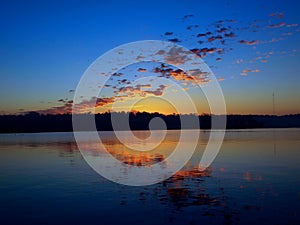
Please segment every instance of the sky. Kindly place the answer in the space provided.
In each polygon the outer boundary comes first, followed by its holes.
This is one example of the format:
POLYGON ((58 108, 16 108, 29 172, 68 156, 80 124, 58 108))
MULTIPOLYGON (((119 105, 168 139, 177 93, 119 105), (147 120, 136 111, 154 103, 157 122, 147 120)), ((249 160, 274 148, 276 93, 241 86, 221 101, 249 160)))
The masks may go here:
MULTIPOLYGON (((101 55, 120 45, 136 41, 149 40, 171 41, 193 51, 208 65, 218 80, 223 92, 228 114, 273 114, 273 92, 275 97, 275 113, 279 115, 300 113, 300 66, 300 17, 299 12, 300 4, 295 1, 246 1, 232 0, 224 1, 218 0, 205 1, 179 0, 175 1, 14 1, 2 2, 0 9, 0 25, 1 29, 0 44, 0 114, 16 114, 32 111, 43 113, 70 113, 76 88, 80 79, 89 66, 101 55)), ((165 77, 178 83, 192 98, 196 104, 198 113, 209 113, 209 109, 203 93, 195 87, 183 71, 179 71, 174 66, 143 62, 126 67, 105 85, 106 90, 97 97, 97 112, 104 112, 110 110, 112 102, 121 101, 124 107, 118 110, 131 110, 125 107, 128 101, 138 97, 144 98, 132 109, 152 112, 157 111, 168 114, 174 112, 174 107, 169 103, 161 101, 160 96, 175 95, 176 90, 165 84, 153 84, 147 83, 144 87, 133 85, 134 78, 149 76, 165 77)), ((184 101, 179 97, 174 97, 173 101, 184 101)))

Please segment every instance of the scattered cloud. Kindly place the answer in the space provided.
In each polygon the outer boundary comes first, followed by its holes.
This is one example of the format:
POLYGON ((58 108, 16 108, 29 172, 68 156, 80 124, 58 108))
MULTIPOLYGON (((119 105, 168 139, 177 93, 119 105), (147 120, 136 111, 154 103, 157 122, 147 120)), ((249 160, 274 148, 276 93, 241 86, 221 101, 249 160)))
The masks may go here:
POLYGON ((234 38, 235 36, 233 32, 229 32, 231 33, 225 33, 224 35, 225 37, 234 38))
POLYGON ((168 53, 166 54, 165 59, 168 64, 175 65, 175 66, 178 65, 184 64, 185 62, 189 60, 189 59, 186 52, 181 48, 179 47, 172 47, 168 53))
POLYGON ((168 41, 176 43, 182 42, 177 38, 174 38, 172 39, 168 39, 168 41))
POLYGON ((285 26, 285 23, 283 22, 282 22, 275 24, 271 24, 266 27, 268 28, 279 28, 285 26))
POLYGON ((254 45, 259 43, 259 41, 257 40, 248 41, 244 40, 240 40, 239 43, 249 45, 254 45))
POLYGON ((193 18, 195 16, 193 14, 190 14, 183 16, 183 20, 190 19, 188 18, 193 18))
POLYGON ((295 23, 296 24, 288 24, 285 26, 289 28, 292 27, 297 27, 299 25, 295 23))
POLYGON ((282 17, 283 19, 283 13, 276 12, 274 13, 269 14, 270 17, 276 17, 281 19, 282 17))
POLYGON ((159 50, 159 51, 155 53, 158 55, 162 55, 166 54, 166 51, 164 50, 159 50))
POLYGON ((283 33, 282 36, 290 36, 294 34, 291 32, 286 32, 288 33, 283 33))
POLYGON ((200 57, 205 57, 207 53, 211 53, 210 54, 217 52, 218 54, 222 54, 223 53, 223 49, 221 48, 205 48, 197 49, 199 48, 197 48, 191 49, 192 52, 196 54, 200 57))
POLYGON ((173 34, 173 32, 165 32, 164 36, 165 34, 165 36, 169 36, 173 34))
POLYGON ((240 75, 243 76, 247 76, 249 72, 250 73, 257 73, 261 71, 257 69, 255 69, 251 70, 253 69, 244 69, 240 75))
POLYGON ((212 42, 216 40, 221 40, 224 38, 220 35, 216 35, 218 36, 212 36, 208 38, 208 42, 212 42))
POLYGON ((242 59, 236 59, 235 62, 236 64, 240 64, 244 62, 244 60, 242 59))
POLYGON ((223 27, 218 30, 216 31, 219 33, 224 33, 228 31, 228 28, 223 27))
POLYGON ((210 82, 209 75, 207 72, 203 72, 199 69, 191 70, 184 72, 184 71, 180 69, 175 69, 177 70, 170 68, 166 68, 162 63, 163 67, 162 68, 156 67, 153 71, 153 72, 161 74, 159 76, 167 78, 173 78, 173 79, 178 81, 187 82, 195 84, 202 84, 210 82))
MULTIPOLYGON (((163 36, 170 41, 176 43, 187 40, 190 47, 195 47, 190 50, 200 57, 212 57, 216 60, 209 62, 213 62, 222 60, 224 54, 232 50, 231 43, 255 46, 249 49, 258 48, 248 59, 236 59, 232 64, 243 64, 245 67, 247 63, 266 63, 274 53, 272 48, 266 49, 264 53, 258 51, 261 46, 266 46, 278 41, 286 40, 292 35, 300 31, 298 23, 287 23, 282 21, 283 13, 276 12, 269 15, 271 18, 265 21, 255 20, 248 22, 239 22, 235 20, 220 20, 205 27, 201 27, 193 22, 191 26, 192 18, 195 16, 191 14, 183 17, 184 21, 188 22, 185 26, 188 31, 184 35, 189 34, 188 38, 172 31, 165 32, 163 36), (265 40, 246 40, 252 35, 248 32, 258 32, 265 31, 266 28, 271 29, 274 36, 270 36, 265 40), (282 29, 277 30, 274 28, 282 28, 282 29), (254 45, 261 44, 258 46, 254 45)), ((138 85, 133 85, 129 79, 122 79, 124 74, 113 71, 112 78, 117 82, 112 85, 107 84, 103 87, 112 88, 114 93, 119 97, 110 97, 96 98, 83 101, 75 106, 82 111, 92 107, 93 102, 98 107, 104 106, 112 103, 117 100, 124 100, 133 96, 146 96, 148 95, 161 96, 167 87, 164 85, 154 87, 150 84, 138 85)), ((206 83, 210 82, 209 75, 199 70, 187 71, 183 71, 179 69, 174 69, 162 63, 159 67, 155 67, 152 72, 157 73, 158 77, 171 78, 178 81, 181 81, 183 85, 199 83, 206 83)), ((180 65, 190 60, 189 55, 180 48, 173 47, 169 52, 162 50, 157 51, 155 54, 165 56, 166 63, 176 66, 180 65)), ((49 113, 53 114, 70 113, 72 110, 73 100, 63 99, 56 100, 60 106, 53 107, 39 112, 44 114, 49 113)), ((244 69, 239 75, 246 76, 250 73, 259 73, 260 69, 244 69)), ((138 68, 137 71, 143 73, 152 69, 138 68)), ((283 52, 276 52, 276 54, 290 54, 294 53, 287 50, 283 52)), ((140 55, 136 58, 141 61, 144 57, 140 55)), ((222 82, 225 78, 221 77, 217 79, 222 82)), ((75 90, 69 90, 69 94, 75 92, 75 90)), ((135 77, 142 75, 137 73, 135 77)), ((118 53, 123 55, 123 52, 118 53)))
POLYGON ((200 33, 196 36, 198 37, 202 37, 212 35, 212 32, 207 32, 205 33, 200 33))
POLYGON ((89 109, 91 109, 99 107, 106 106, 106 105, 114 103, 116 97, 106 97, 100 98, 94 97, 89 100, 83 100, 83 101, 79 103, 74 106, 74 112, 77 113, 84 113, 91 110, 89 109))
POLYGON ((118 98, 124 99, 125 98, 137 96, 146 97, 147 95, 162 96, 163 94, 164 89, 168 86, 164 85, 159 85, 156 89, 152 90, 151 91, 152 87, 151 84, 137 84, 139 85, 132 86, 128 86, 122 87, 117 91, 114 92, 118 94, 118 98))
POLYGON ((113 73, 112 76, 118 77, 123 75, 123 73, 119 73, 121 72, 117 73, 113 73))
POLYGON ((199 28, 199 25, 191 25, 186 27, 187 30, 191 30, 194 29, 199 28))
POLYGON ((139 72, 146 72, 147 70, 143 68, 139 68, 138 71, 139 72))

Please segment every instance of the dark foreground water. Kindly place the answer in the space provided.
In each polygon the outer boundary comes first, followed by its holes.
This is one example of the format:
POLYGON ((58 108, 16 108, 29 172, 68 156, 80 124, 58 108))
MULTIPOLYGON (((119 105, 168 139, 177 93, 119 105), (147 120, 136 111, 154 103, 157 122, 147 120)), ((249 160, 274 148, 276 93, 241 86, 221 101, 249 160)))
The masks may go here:
MULTIPOLYGON (((158 184, 142 187, 132 187, 120 185, 104 179, 88 166, 77 147, 72 133, 16 134, 0 134, 0 224, 300 224, 300 129, 278 129, 276 130, 242 130, 228 131, 223 145, 219 154, 211 166, 205 172, 199 173, 195 168, 200 159, 208 137, 208 132, 201 132, 198 148, 191 161, 175 175, 167 180, 158 184)), ((105 143, 112 154, 120 160, 128 164, 149 166, 153 163, 164 159, 174 147, 180 131, 169 131, 166 139, 156 151, 137 153, 125 149, 115 140, 110 132, 105 133, 105 143)), ((145 132, 141 131, 136 134, 143 136, 145 132)))

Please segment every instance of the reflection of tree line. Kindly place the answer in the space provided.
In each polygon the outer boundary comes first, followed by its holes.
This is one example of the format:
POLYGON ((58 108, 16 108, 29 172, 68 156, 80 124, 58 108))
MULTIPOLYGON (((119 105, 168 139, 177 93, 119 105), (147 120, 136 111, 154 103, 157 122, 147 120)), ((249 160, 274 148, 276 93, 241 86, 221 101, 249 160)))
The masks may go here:
MULTIPOLYGON (((35 112, 31 112, 23 115, 0 115, 0 132, 3 133, 32 132, 63 132, 72 131, 72 114, 44 115, 35 112)), ((286 115, 282 116, 266 115, 227 115, 227 129, 259 128, 272 128, 277 127, 277 128, 300 127, 300 114, 294 115, 286 115)), ((129 122, 131 130, 148 130, 150 120, 156 117, 161 117, 165 122, 168 130, 176 129, 180 129, 180 117, 176 114, 166 115, 158 113, 137 112, 131 113, 119 112, 121 113, 114 113, 118 119, 126 119, 129 115, 129 122)), ((105 113, 101 114, 95 114, 96 129, 105 131, 109 130, 113 130, 111 123, 111 113, 105 113)), ((211 129, 211 120, 212 116, 207 114, 198 116, 201 129, 211 129)), ((90 114, 75 115, 81 117, 94 117, 90 114)), ((185 129, 197 128, 196 124, 192 124, 185 129)), ((184 117, 194 117, 198 115, 180 115, 184 117)), ((213 117, 217 118, 222 116, 213 115, 213 117)))

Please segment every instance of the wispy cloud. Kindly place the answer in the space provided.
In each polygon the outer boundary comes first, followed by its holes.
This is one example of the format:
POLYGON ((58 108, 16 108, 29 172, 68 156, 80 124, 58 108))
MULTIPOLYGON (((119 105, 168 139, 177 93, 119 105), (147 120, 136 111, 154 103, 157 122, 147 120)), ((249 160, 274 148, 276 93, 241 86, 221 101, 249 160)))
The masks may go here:
POLYGON ((183 16, 183 20, 190 19, 188 18, 193 18, 195 16, 193 14, 190 14, 183 16))
POLYGON ((280 19, 284 17, 283 13, 277 12, 269 14, 270 17, 275 17, 280 18, 280 19))
POLYGON ((254 45, 259 43, 259 41, 257 40, 248 41, 244 40, 240 40, 239 43, 249 45, 254 45))
POLYGON ((240 75, 243 76, 247 76, 249 72, 250 73, 257 73, 261 71, 257 69, 244 69, 240 75))
POLYGON ((268 28, 279 28, 285 26, 285 22, 281 22, 276 24, 271 24, 266 27, 268 28))
POLYGON ((289 28, 292 27, 297 27, 299 25, 295 23, 293 24, 288 24, 285 26, 289 28))

